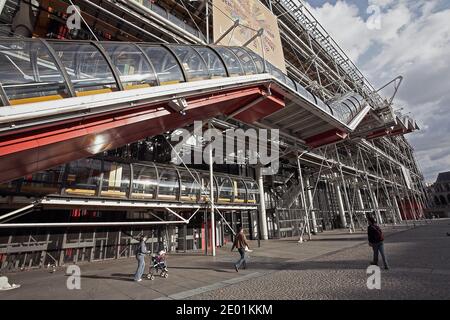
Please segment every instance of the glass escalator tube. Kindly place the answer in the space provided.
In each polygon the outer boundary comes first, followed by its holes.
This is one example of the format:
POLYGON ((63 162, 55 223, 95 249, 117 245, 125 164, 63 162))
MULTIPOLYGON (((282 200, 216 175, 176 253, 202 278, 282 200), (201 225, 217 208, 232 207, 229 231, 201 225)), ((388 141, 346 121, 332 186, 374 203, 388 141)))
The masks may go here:
POLYGON ((130 198, 135 199, 140 199, 144 200, 151 199, 156 199, 157 195, 158 183, 158 172, 157 168, 154 163, 149 164, 134 163, 132 166, 133 177, 130 198))
POLYGON ((247 189, 247 203, 251 204, 255 204, 259 203, 259 189, 257 184, 256 181, 252 180, 247 180, 247 179, 243 181, 245 182, 247 189))
POLYGON ((13 105, 61 99, 69 97, 72 95, 70 84, 66 80, 61 65, 44 41, 39 39, 2 39, 0 42, 0 71, 2 88, 7 99, 8 104, 13 105))
POLYGON ((170 50, 165 47, 160 45, 156 45, 142 44, 138 43, 137 46, 142 49, 142 50, 150 61, 155 69, 156 75, 161 85, 167 85, 180 83, 185 82, 187 78, 184 71, 181 67, 180 63, 174 54, 170 50))
POLYGON ((198 202, 200 198, 201 192, 200 178, 197 172, 193 170, 180 169, 181 185, 181 195, 180 200, 190 202, 198 202))
POLYGON ((244 181, 244 180, 234 177, 231 179, 233 180, 234 198, 234 203, 246 203, 247 197, 247 187, 244 181))
POLYGON ((131 170, 130 164, 112 161, 103 161, 103 175, 101 189, 100 193, 100 197, 115 198, 129 198, 130 194, 131 170))
POLYGON ((198 52, 205 62, 210 74, 212 78, 222 78, 228 76, 228 72, 224 63, 221 57, 212 48, 205 46, 192 46, 198 52))
POLYGON ((230 47, 230 48, 240 61, 246 75, 248 75, 257 74, 258 72, 256 65, 252 57, 248 53, 248 52, 239 47, 230 47))
POLYGON ((218 203, 232 203, 233 201, 233 188, 231 179, 227 176, 219 175, 215 175, 216 181, 217 179, 218 191, 218 203))
POLYGON ((125 90, 144 88, 158 85, 158 81, 153 67, 147 59, 146 55, 140 49, 140 48, 133 43, 113 42, 102 42, 100 43, 109 56, 109 57, 117 72, 125 90))
POLYGON ((187 81, 196 81, 210 79, 211 75, 207 67, 205 62, 198 52, 190 46, 186 45, 167 45, 165 46, 174 53, 182 67, 187 78, 187 81))
POLYGON ((180 199, 180 193, 181 189, 180 188, 181 184, 180 181, 180 174, 178 169, 174 166, 157 165, 159 177, 158 182, 158 189, 157 200, 177 201, 181 200, 180 199))
POLYGON ((263 74, 266 68, 265 65, 264 60, 257 54, 251 50, 247 48, 240 47, 240 49, 245 50, 252 58, 255 64, 257 71, 258 74, 263 74))
POLYGON ((104 174, 102 161, 98 159, 86 158, 87 159, 82 159, 71 162, 65 166, 65 184, 61 194, 68 195, 86 197, 98 196, 99 189, 102 182, 102 177, 104 174))
POLYGON ((80 41, 53 41, 48 41, 49 44, 57 54, 69 77, 72 83, 77 96, 83 96, 95 94, 111 92, 119 90, 121 85, 117 80, 113 70, 103 54, 96 45, 90 42, 80 41))
POLYGON ((239 59, 233 52, 233 51, 228 48, 221 46, 211 46, 221 57, 225 64, 229 74, 229 76, 241 76, 245 75, 245 72, 239 59))

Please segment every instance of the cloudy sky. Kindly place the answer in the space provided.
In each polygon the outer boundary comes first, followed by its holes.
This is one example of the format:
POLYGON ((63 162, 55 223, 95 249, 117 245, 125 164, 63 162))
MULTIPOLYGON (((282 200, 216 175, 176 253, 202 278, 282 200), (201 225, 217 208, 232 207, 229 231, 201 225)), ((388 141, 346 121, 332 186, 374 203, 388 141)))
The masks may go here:
MULTIPOLYGON (((416 150, 416 155, 427 182, 433 182, 440 171, 450 171, 450 0, 307 0, 315 16, 358 66, 374 86, 378 88, 398 75, 403 75, 405 79, 395 101, 397 108, 403 108, 403 113, 410 113, 417 121, 422 130, 409 134, 408 139, 416 150)), ((392 89, 384 92, 389 98, 392 93, 392 89)))

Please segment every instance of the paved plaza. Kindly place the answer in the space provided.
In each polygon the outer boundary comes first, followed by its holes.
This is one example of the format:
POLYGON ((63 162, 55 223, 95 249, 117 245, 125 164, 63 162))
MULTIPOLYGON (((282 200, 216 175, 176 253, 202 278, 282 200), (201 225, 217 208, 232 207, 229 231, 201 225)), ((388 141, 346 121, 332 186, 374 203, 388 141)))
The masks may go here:
POLYGON ((431 223, 390 227, 384 227, 386 235, 385 247, 391 269, 381 271, 381 290, 369 290, 366 284, 368 276, 366 270, 371 259, 371 250, 367 243, 365 232, 361 231, 351 234, 343 230, 322 233, 301 244, 295 238, 278 240, 262 241, 259 248, 256 241, 252 243, 254 251, 250 255, 247 269, 237 273, 231 265, 238 257, 237 252, 230 252, 231 245, 218 249, 216 258, 200 254, 171 254, 169 258, 169 279, 158 278, 137 283, 131 279, 136 268, 136 259, 113 260, 81 265, 81 290, 68 290, 66 268, 62 267, 53 274, 46 269, 7 274, 11 283, 21 284, 20 288, 0 293, 0 299, 450 299, 450 237, 446 235, 450 230, 450 220, 436 220, 431 223))

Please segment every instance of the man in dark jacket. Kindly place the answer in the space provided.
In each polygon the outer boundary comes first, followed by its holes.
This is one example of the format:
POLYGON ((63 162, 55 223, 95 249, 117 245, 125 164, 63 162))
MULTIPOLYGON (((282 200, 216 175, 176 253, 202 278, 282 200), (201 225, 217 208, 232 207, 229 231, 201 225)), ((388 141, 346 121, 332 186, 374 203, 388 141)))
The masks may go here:
POLYGON ((241 226, 238 233, 235 237, 231 250, 232 252, 234 248, 237 248, 240 254, 240 259, 236 262, 235 267, 236 272, 238 272, 243 263, 245 267, 246 265, 245 250, 246 246, 248 249, 248 243, 242 227, 241 226))
POLYGON ((373 265, 378 265, 378 253, 380 253, 383 260, 384 267, 387 271, 389 268, 385 255, 384 250, 384 243, 383 245, 384 237, 381 228, 376 224, 376 220, 372 217, 368 218, 369 225, 367 230, 368 236, 369 246, 371 246, 373 250, 373 261, 370 263, 373 265))

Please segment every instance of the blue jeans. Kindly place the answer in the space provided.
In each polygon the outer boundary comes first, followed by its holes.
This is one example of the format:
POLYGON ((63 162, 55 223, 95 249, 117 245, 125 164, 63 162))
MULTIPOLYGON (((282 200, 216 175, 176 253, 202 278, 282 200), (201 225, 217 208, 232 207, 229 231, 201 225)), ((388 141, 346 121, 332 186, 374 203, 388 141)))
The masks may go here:
POLYGON ((241 257, 240 258, 236 263, 235 265, 238 269, 240 268, 242 264, 246 265, 245 251, 244 248, 238 248, 238 252, 239 251, 241 257))
POLYGON ((138 267, 134 277, 135 282, 136 281, 142 278, 145 268, 145 255, 141 254, 137 254, 136 257, 136 258, 138 261, 138 267))
POLYGON ((386 268, 388 267, 388 263, 386 259, 384 250, 384 246, 383 242, 378 242, 380 243, 374 243, 372 244, 373 254, 373 262, 374 264, 378 264, 378 253, 380 253, 383 261, 383 263, 386 268))

